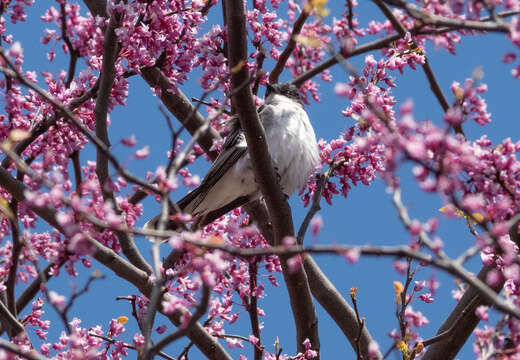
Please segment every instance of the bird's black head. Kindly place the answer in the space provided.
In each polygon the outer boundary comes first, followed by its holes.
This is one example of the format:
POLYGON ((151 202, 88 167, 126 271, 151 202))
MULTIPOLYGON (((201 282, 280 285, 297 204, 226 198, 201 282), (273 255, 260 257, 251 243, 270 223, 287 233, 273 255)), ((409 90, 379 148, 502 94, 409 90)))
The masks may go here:
POLYGON ((266 83, 267 89, 265 95, 266 99, 270 94, 277 94, 285 96, 303 105, 299 95, 298 89, 295 85, 288 83, 272 84, 266 83))

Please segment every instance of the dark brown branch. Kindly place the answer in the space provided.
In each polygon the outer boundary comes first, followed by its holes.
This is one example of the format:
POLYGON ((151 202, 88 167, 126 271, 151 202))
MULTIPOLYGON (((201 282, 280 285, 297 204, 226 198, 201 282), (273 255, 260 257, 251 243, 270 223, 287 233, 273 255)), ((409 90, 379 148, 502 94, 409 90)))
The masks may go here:
POLYGON ((2 327, 6 328, 10 338, 12 338, 25 331, 24 325, 20 323, 15 315, 11 312, 9 310, 5 304, 0 300, 0 318, 2 321, 2 327))
POLYGON ((339 164, 331 164, 328 170, 323 174, 317 175, 317 184, 315 192, 313 196, 311 205, 305 217, 300 226, 297 237, 297 243, 301 246, 303 243, 304 237, 311 220, 316 213, 321 209, 321 205, 320 205, 322 193, 325 185, 326 185, 334 170, 339 164))
MULTIPOLYGON (((100 85, 94 111, 96 122, 96 135, 100 141, 104 144, 104 148, 109 149, 110 145, 108 134, 107 121, 110 97, 115 78, 115 63, 117 56, 118 43, 115 31, 118 26, 119 20, 118 14, 113 14, 107 27, 105 33, 103 45, 103 57, 102 70, 100 78, 100 85)), ((107 190, 107 181, 109 178, 109 163, 107 153, 102 151, 99 146, 97 149, 97 156, 96 171, 101 188, 104 200, 110 199, 115 207, 115 200, 112 191, 107 190)))
POLYGON ((364 357, 361 353, 361 346, 360 341, 362 332, 364 328, 365 318, 361 319, 359 315, 359 311, 358 309, 356 296, 357 288, 351 288, 350 291, 350 295, 356 316, 357 324, 359 329, 357 335, 355 339, 355 349, 357 357, 358 360, 360 360, 364 358, 364 357))
MULTIPOLYGON (((213 249, 217 249, 238 257, 249 258, 268 255, 277 255, 281 257, 291 257, 297 255, 310 253, 323 254, 343 254, 349 251, 356 250, 361 255, 407 257, 426 263, 443 270, 452 275, 460 278, 471 286, 476 288, 481 295, 488 300, 499 310, 520 319, 520 309, 517 309, 500 297, 496 296, 495 292, 482 281, 476 278, 455 261, 445 256, 441 257, 435 257, 431 255, 416 251, 407 246, 384 246, 378 247, 372 246, 330 245, 303 247, 299 245, 289 246, 284 246, 280 245, 269 248, 254 248, 242 249, 230 246, 199 241, 184 239, 185 243, 202 248, 213 249)), ((141 232, 147 236, 155 236, 167 238, 176 234, 170 231, 159 232, 159 231, 150 230, 141 232)))
POLYGON ((256 94, 257 96, 259 87, 261 76, 265 71, 263 69, 263 64, 265 60, 266 56, 265 51, 260 43, 257 47, 258 55, 256 61, 256 69, 255 80, 252 91, 255 96, 256 94))
POLYGON ((292 53, 296 46, 296 39, 309 15, 307 8, 311 8, 308 4, 304 4, 303 9, 293 26, 293 28, 289 38, 289 41, 286 47, 280 55, 278 60, 275 66, 271 72, 269 78, 269 83, 273 84, 278 82, 279 77, 283 70, 287 61, 292 53))
MULTIPOLYGON (((103 46, 103 59, 99 90, 94 111, 96 122, 96 134, 99 140, 103 143, 104 147, 97 147, 96 173, 99 181, 104 200, 111 202, 117 215, 121 215, 121 211, 117 205, 113 191, 108 188, 109 176, 109 161, 110 153, 103 150, 110 149, 110 142, 108 134, 107 117, 108 119, 109 104, 111 93, 115 79, 115 64, 118 54, 119 45, 115 31, 118 26, 120 15, 116 13, 111 15, 109 23, 105 31, 103 46)), ((120 231, 117 234, 123 252, 130 261, 144 271, 151 273, 151 268, 126 232, 120 231)))
MULTIPOLYGON (((52 275, 51 271, 54 264, 48 264, 39 274, 28 287, 25 288, 21 295, 17 298, 16 305, 17 313, 20 313, 25 307, 36 295, 40 291, 40 287, 42 283, 47 281, 52 275)), ((59 265, 60 267, 63 263, 63 260, 59 265)))
POLYGON ((81 167, 80 160, 79 154, 80 155, 79 151, 77 150, 70 155, 73 165, 74 173, 76 185, 76 193, 80 198, 81 196, 82 173, 81 167))
MULTIPOLYGON (((236 110, 242 127, 245 131, 249 154, 251 158, 256 179, 266 202, 270 217, 273 224, 275 243, 280 244, 285 236, 294 236, 294 231, 291 210, 277 182, 265 139, 265 131, 260 123, 250 87, 246 87, 243 91, 237 93, 232 96, 232 108, 236 110)), ((301 266, 293 272, 288 271, 286 262, 288 258, 282 256, 281 261, 289 294, 297 331, 297 350, 304 352, 303 341, 309 339, 314 349, 319 352, 319 338, 317 328, 317 319, 307 279, 305 272, 301 266)), ((226 15, 228 23, 229 68, 232 69, 231 80, 232 90, 249 81, 250 75, 245 63, 248 57, 247 50, 244 3, 240 0, 227 0, 226 5, 226 15)))
POLYGON ((426 340, 422 341, 422 342, 425 347, 435 343, 449 338, 453 335, 454 331, 457 327, 466 314, 469 312, 473 304, 478 298, 479 297, 476 297, 472 299, 472 300, 463 310, 458 316, 449 329, 441 333, 426 340))
MULTIPOLYGON (((355 350, 358 343, 359 344, 360 352, 364 359, 370 359, 368 346, 374 341, 366 326, 360 331, 357 320, 356 313, 315 262, 310 255, 304 255, 304 267, 309 280, 310 287, 313 295, 320 304, 325 310, 329 314, 348 340, 355 350)), ((382 356, 379 350, 374 359, 381 360, 382 356)))
MULTIPOLYGON (((398 34, 393 34, 383 38, 360 45, 347 53, 345 51, 342 55, 346 59, 371 51, 388 47, 393 42, 402 37, 398 34)), ((315 66, 315 67, 307 71, 291 81, 295 85, 299 87, 306 81, 334 65, 338 63, 337 57, 333 56, 332 57, 315 66)), ((461 27, 451 26, 444 27, 431 29, 422 29, 422 27, 415 27, 409 31, 413 35, 422 35, 439 34, 459 30, 461 27)), ((496 15, 503 18, 519 14, 519 11, 507 11, 496 14, 496 15)), ((490 19, 489 17, 483 17, 480 21, 486 21, 490 19)))
POLYGON ((259 341, 254 345, 254 360, 261 360, 263 352, 260 334, 260 329, 258 315, 257 297, 255 293, 257 285, 257 278, 258 266, 255 258, 249 264, 249 290, 250 294, 247 300, 247 304, 246 310, 248 311, 251 325, 252 333, 259 341))
MULTIPOLYGON (((372 41, 368 43, 358 46, 349 52, 342 54, 345 59, 352 57, 374 50, 381 49, 387 47, 394 41, 395 41, 401 37, 399 34, 394 34, 383 38, 372 41)), ((303 83, 311 78, 327 69, 332 66, 338 63, 338 59, 336 56, 332 56, 332 57, 315 66, 315 67, 309 70, 297 77, 291 81, 294 85, 300 87, 303 83)))
POLYGON ((107 1, 105 0, 83 0, 86 5, 93 16, 100 16, 105 18, 108 17, 107 6, 107 1))
POLYGON ((16 319, 18 313, 17 313, 15 301, 15 286, 20 255, 24 245, 22 238, 20 236, 20 231, 18 221, 18 200, 12 199, 9 206, 13 217, 9 219, 11 224, 12 246, 11 263, 6 284, 7 305, 9 310, 16 319))
MULTIPOLYGON (((491 305, 492 303, 487 299, 476 289, 470 286, 445 321, 438 330, 437 335, 445 333, 452 328, 452 336, 432 344, 428 348, 422 359, 425 360, 443 360, 454 359, 464 344, 465 344, 480 320, 475 313, 477 307, 483 305, 491 305)), ((494 265, 483 267, 476 278, 485 283, 488 274, 491 270, 496 269, 494 265)), ((490 288, 497 293, 502 289, 505 282, 501 281, 490 288)))

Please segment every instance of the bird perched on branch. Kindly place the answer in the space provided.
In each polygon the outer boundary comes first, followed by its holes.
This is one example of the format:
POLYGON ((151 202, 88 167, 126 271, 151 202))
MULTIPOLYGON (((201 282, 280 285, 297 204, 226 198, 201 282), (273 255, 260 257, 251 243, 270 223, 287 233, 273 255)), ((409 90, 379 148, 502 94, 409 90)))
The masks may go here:
MULTIPOLYGON (((297 87, 288 83, 268 85, 264 104, 258 109, 260 120, 264 128, 270 156, 278 176, 279 183, 284 194, 288 197, 304 186, 320 159, 315 134, 299 95, 297 87)), ((239 121, 234 121, 220 153, 199 186, 176 203, 181 210, 198 218, 198 225, 205 225, 229 211, 257 199, 262 195, 255 178, 253 167, 247 149, 246 138, 239 121)), ((145 227, 156 229, 160 214, 146 224, 145 227)), ((169 220, 166 229, 177 229, 177 222, 169 220)))

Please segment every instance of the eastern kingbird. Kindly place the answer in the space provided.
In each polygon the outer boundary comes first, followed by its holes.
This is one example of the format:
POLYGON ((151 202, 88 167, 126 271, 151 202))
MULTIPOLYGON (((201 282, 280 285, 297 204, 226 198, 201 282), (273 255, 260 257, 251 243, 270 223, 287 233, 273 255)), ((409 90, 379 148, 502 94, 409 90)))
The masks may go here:
MULTIPOLYGON (((258 110, 260 120, 265 130, 269 153, 277 174, 282 191, 287 197, 302 188, 319 162, 319 153, 314 131, 299 95, 297 87, 288 83, 268 85, 264 104, 258 110)), ((182 211, 198 218, 198 225, 205 225, 228 212, 259 198, 261 193, 255 177, 246 142, 245 135, 238 120, 233 121, 220 153, 199 186, 184 197, 177 204, 182 211)), ((156 216, 144 226, 156 228, 160 216, 156 216)), ((178 224, 170 219, 166 225, 167 229, 176 229, 178 224)))

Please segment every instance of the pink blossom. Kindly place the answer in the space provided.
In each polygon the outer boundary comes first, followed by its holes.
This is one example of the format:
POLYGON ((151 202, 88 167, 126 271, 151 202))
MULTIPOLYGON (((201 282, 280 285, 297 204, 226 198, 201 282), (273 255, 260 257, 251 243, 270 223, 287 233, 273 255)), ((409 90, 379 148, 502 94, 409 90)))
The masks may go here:
POLYGON ((426 281, 424 280, 420 281, 415 281, 414 290, 415 291, 417 292, 422 291, 426 284, 426 281))
POLYGON ((149 146, 146 146, 136 151, 134 156, 138 159, 145 159, 149 154, 149 146))
POLYGON ((158 334, 162 334, 166 331, 167 327, 166 325, 160 325, 162 326, 158 326, 155 330, 158 334))
POLYGON ((370 357, 371 358, 376 358, 379 354, 380 349, 378 343, 374 341, 371 341, 368 346, 368 354, 370 357))
POLYGON ((131 135, 130 137, 122 139, 121 142, 124 145, 128 147, 132 147, 136 145, 137 143, 137 141, 135 135, 131 135))
POLYGON ((48 294, 49 298, 49 300, 51 303, 52 304, 58 308, 58 309, 63 310, 65 306, 66 297, 55 292, 51 290, 48 294))
POLYGON ((431 303, 435 300, 434 299, 431 295, 432 295, 431 293, 427 293, 425 294, 421 294, 419 297, 420 299, 426 303, 431 303))
POLYGON ((312 218, 310 223, 311 233, 314 236, 318 235, 323 225, 323 220, 321 216, 321 215, 318 214, 312 218))
POLYGON ((361 253, 359 248, 354 247, 346 251, 345 250, 344 256, 348 263, 353 264, 357 262, 359 258, 361 253))
POLYGON ((488 321, 489 317, 488 316, 488 311, 489 307, 484 305, 481 305, 476 308, 475 313, 480 320, 483 321, 488 321))

